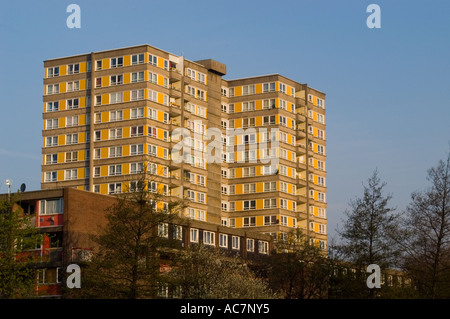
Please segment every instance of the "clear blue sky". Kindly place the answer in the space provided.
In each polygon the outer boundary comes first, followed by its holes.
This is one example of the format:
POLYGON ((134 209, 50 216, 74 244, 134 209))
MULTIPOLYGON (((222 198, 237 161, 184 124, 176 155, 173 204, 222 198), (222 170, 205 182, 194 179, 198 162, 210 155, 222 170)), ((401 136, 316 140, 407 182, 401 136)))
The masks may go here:
POLYGON ((387 182, 387 191, 393 193, 392 205, 401 210, 408 204, 411 192, 427 187, 426 170, 445 157, 449 149, 450 129, 450 1, 387 1, 375 0, 319 1, 212 1, 103 1, 56 0, 52 1, 3 1, 0 10, 0 193, 8 192, 4 180, 10 177, 16 189, 26 182, 28 191, 40 188, 43 75, 43 61, 47 59, 141 44, 149 44, 193 60, 212 58, 228 65, 226 79, 274 73, 278 73, 311 86, 326 93, 328 217, 328 232, 333 237, 350 199, 362 195, 362 185, 377 166, 383 180, 387 182), (81 29, 70 29, 66 27, 67 7, 71 2, 81 6, 81 29), (368 29, 366 8, 373 2, 381 7, 381 29, 368 29))

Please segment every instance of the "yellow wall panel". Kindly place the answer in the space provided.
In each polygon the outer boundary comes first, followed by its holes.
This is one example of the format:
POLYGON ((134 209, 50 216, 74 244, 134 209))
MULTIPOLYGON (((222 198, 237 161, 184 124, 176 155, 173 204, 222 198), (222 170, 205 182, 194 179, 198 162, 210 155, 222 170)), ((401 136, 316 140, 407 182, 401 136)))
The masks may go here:
POLYGON ((100 187, 100 193, 103 194, 108 194, 109 192, 108 188, 108 184, 101 184, 100 187))
POLYGON ((128 164, 124 164, 123 166, 122 164, 122 174, 126 175, 130 173, 130 166, 128 164))
POLYGON ((101 122, 109 122, 109 117, 110 113, 108 112, 101 112, 101 122))
POLYGON ((164 104, 164 94, 162 93, 158 93, 158 103, 163 104, 164 104))
POLYGON ((102 105, 107 104, 111 103, 110 102, 109 100, 110 98, 109 94, 102 94, 102 105))
POLYGON ((59 135, 58 140, 58 145, 65 145, 66 141, 65 142, 66 136, 64 135, 59 135))
POLYGON ((102 76, 101 79, 102 83, 101 81, 102 87, 104 87, 110 86, 110 77, 108 76, 102 76))
POLYGON ((110 58, 104 58, 106 59, 102 59, 102 69, 109 69, 110 67, 110 58))
POLYGON ((65 174, 64 170, 59 170, 61 171, 57 171, 57 181, 63 181, 64 179, 64 174, 65 174))
POLYGON ((123 65, 126 66, 130 66, 131 64, 131 56, 129 55, 127 55, 123 57, 123 65))
POLYGON ((60 66, 60 68, 59 72, 60 76, 68 75, 67 74, 67 66, 63 65, 65 66, 60 66))
POLYGON ((124 91, 123 94, 123 102, 129 102, 130 100, 130 91, 124 91))
POLYGON ((100 154, 101 152, 100 156, 103 160, 103 158, 108 158, 108 148, 101 148, 100 154))
POLYGON ((130 145, 124 145, 122 148, 122 156, 129 156, 130 154, 130 145))
POLYGON ((80 179, 84 179, 85 177, 85 168, 79 168, 77 171, 77 178, 80 179))
POLYGON ((262 92, 262 83, 257 83, 259 84, 255 84, 255 93, 257 94, 261 94, 262 92))
POLYGON ((87 71, 87 62, 82 62, 80 63, 79 64, 79 69, 80 73, 86 73, 87 71))
POLYGON ((164 68, 164 60, 163 58, 157 57, 157 66, 161 68, 164 68))
POLYGON ((130 132, 130 127, 124 127, 122 130, 122 137, 125 138, 129 138, 131 133, 130 132))
MULTIPOLYGON (((100 176, 105 177, 103 176, 108 176, 108 166, 101 166, 100 169, 100 176)), ((103 149, 102 150, 103 152, 103 149)))
POLYGON ((106 129, 102 130, 101 131, 101 140, 108 140, 109 137, 108 130, 106 129))
POLYGON ((66 91, 66 86, 67 86, 66 82, 63 82, 59 84, 59 92, 61 93, 65 93, 66 91))
POLYGON ((124 120, 129 120, 131 117, 131 113, 130 109, 125 109, 124 111, 123 109, 122 115, 124 120))
POLYGON ((235 91, 234 96, 241 96, 242 94, 242 86, 237 86, 239 87, 235 87, 234 90, 235 91))
MULTIPOLYGON (((238 228, 242 228, 243 224, 243 222, 242 218, 239 218, 239 217, 235 219, 235 227, 238 228)), ((238 203, 239 202, 235 203, 238 204, 238 203)))
POLYGON ((131 73, 126 73, 124 74, 123 75, 123 82, 124 84, 128 84, 131 83, 131 73))

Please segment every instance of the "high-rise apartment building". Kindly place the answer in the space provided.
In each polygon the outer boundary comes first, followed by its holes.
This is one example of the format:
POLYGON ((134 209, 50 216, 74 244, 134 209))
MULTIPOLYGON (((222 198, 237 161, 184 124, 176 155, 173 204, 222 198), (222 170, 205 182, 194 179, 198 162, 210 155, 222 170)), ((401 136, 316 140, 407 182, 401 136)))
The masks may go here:
POLYGON ((130 47, 48 60, 44 62, 45 71, 44 88, 42 189, 65 187, 73 187, 105 194, 114 194, 133 191, 138 187, 138 180, 144 168, 151 177, 148 183, 149 189, 162 194, 161 208, 165 205, 164 198, 183 197, 190 200, 185 214, 193 219, 238 228, 246 228, 284 238, 289 232, 299 228, 320 247, 326 248, 326 174, 324 93, 277 74, 230 80, 223 79, 227 66, 214 60, 191 61, 148 45, 130 47))

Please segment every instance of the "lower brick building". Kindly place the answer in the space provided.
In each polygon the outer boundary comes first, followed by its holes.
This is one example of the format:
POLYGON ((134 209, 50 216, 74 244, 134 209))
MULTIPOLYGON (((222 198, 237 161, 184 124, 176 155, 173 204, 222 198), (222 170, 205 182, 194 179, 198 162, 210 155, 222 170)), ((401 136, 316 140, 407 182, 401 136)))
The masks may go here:
MULTIPOLYGON (((55 189, 25 192, 21 193, 17 204, 21 206, 25 215, 29 215, 35 222, 38 233, 42 234, 42 241, 36 245, 33 254, 38 257, 38 261, 35 265, 36 273, 36 293, 42 297, 62 297, 65 273, 68 265, 84 261, 97 246, 90 235, 98 233, 99 226, 106 226, 106 211, 118 199, 114 196, 100 194, 72 188, 55 189)), ((270 235, 238 229, 231 228, 207 222, 194 220, 186 220, 184 224, 183 217, 177 225, 160 224, 160 236, 179 243, 175 246, 182 249, 192 244, 202 243, 241 257, 245 260, 269 255, 273 247, 273 241, 270 235), (167 230, 177 228, 176 232, 167 230)), ((2 194, 0 199, 6 199, 8 195, 2 194)))

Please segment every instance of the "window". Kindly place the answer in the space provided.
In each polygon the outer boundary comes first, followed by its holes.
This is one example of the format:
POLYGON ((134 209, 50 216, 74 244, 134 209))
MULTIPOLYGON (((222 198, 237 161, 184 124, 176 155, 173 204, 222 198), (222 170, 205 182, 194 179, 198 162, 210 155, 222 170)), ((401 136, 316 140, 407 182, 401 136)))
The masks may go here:
POLYGON ((101 95, 98 95, 94 97, 96 98, 95 105, 101 105, 102 103, 102 99, 101 95))
POLYGON ((46 137, 46 144, 47 148, 49 146, 57 146, 58 144, 58 136, 49 136, 51 137, 46 137))
POLYGON ((122 114, 123 114, 122 111, 111 111, 110 114, 110 121, 121 121, 123 119, 122 114))
POLYGON ((78 159, 78 152, 76 151, 72 151, 74 152, 66 152, 65 155, 65 161, 68 162, 76 162, 78 159))
POLYGON ((133 126, 135 127, 131 127, 131 137, 142 136, 143 136, 143 128, 145 127, 141 126, 133 126))
POLYGON ((214 245, 215 243, 215 233, 213 232, 207 231, 203 231, 203 243, 207 245, 214 245))
POLYGON ((173 239, 176 240, 182 240, 182 226, 176 225, 174 226, 173 227, 173 239))
POLYGON ((228 247, 228 235, 224 234, 219 234, 219 247, 226 248, 228 247))
POLYGON ((66 103, 67 103, 67 109, 77 109, 79 106, 79 99, 77 98, 73 99, 68 99, 66 103))
POLYGON ((143 118, 144 116, 144 108, 142 107, 143 108, 139 108, 131 109, 131 117, 132 119, 143 118))
POLYGON ((270 216, 264 216, 264 225, 266 226, 270 225, 274 225, 278 224, 277 216, 276 215, 272 215, 270 216))
POLYGON ((58 128, 58 119, 48 119, 46 122, 46 129, 54 129, 58 128))
POLYGON ((283 93, 286 93, 286 85, 282 83, 279 83, 279 91, 283 93))
POLYGON ((121 168, 123 167, 119 164, 117 165, 110 165, 109 168, 109 176, 121 175, 122 174, 122 170, 121 168))
POLYGON ((47 76, 48 78, 53 77, 59 76, 59 66, 55 67, 49 67, 47 70, 47 76))
POLYGON ((110 104, 120 103, 123 102, 123 96, 122 92, 115 92, 110 94, 110 104))
POLYGON ((256 200, 247 200, 243 202, 244 211, 245 210, 252 210, 256 209, 256 200))
POLYGON ((151 72, 149 72, 149 82, 156 84, 158 84, 157 78, 158 80, 158 74, 151 72))
POLYGON ((244 194, 253 193, 257 192, 256 191, 256 183, 252 183, 250 184, 244 184, 244 194))
POLYGON ((64 209, 63 200, 62 198, 58 199, 40 200, 40 209, 39 214, 42 215, 62 214, 64 209))
POLYGON ((269 92, 274 92, 275 90, 275 82, 272 82, 268 83, 263 83, 263 91, 264 93, 269 92))
POLYGON ((132 55, 132 65, 141 64, 145 63, 144 62, 144 54, 139 54, 137 55, 132 55))
POLYGON ((96 63, 96 70, 102 70, 102 60, 97 60, 96 63))
POLYGON ((142 144, 134 144, 136 145, 131 145, 130 150, 131 148, 131 155, 142 155, 143 153, 144 145, 142 144))
POLYGON ((66 144, 68 145, 73 144, 77 144, 78 142, 78 133, 74 133, 72 134, 67 134, 66 137, 66 144))
POLYGON ((254 167, 244 167, 243 169, 244 175, 243 173, 244 177, 251 177, 255 176, 256 172, 256 168, 254 167))
POLYGON ((288 217, 286 216, 281 215, 280 218, 280 224, 283 226, 288 226, 288 217))
POLYGON ((46 164, 56 164, 57 162, 57 154, 47 154, 46 157, 46 164))
POLYGON ((247 251, 250 252, 254 252, 254 239, 249 239, 248 237, 247 242, 247 251))
POLYGON ((117 57, 115 58, 111 58, 111 64, 110 62, 111 68, 122 67, 123 65, 123 57, 117 57))
POLYGON ((75 64, 69 64, 67 67, 67 74, 75 74, 79 73, 79 64, 77 63, 75 64))
POLYGON ((45 182, 53 182, 57 181, 57 172, 55 171, 51 171, 53 172, 45 172, 45 182))
POLYGON ((133 72, 131 78, 132 83, 140 82, 144 81, 144 71, 140 71, 142 72, 133 72))
POLYGON ((115 85, 119 85, 123 83, 123 75, 114 75, 110 76, 110 84, 111 86, 115 85))
POLYGON ((255 94, 255 85, 244 85, 243 88, 243 95, 255 94))
POLYGON ((264 192, 271 192, 276 191, 276 183, 275 181, 273 182, 264 182, 264 192))
POLYGON ((239 250, 240 248, 240 237, 236 236, 232 236, 232 249, 239 250))
POLYGON ((268 254, 269 246, 268 242, 264 241, 258 241, 258 252, 261 254, 268 254))
POLYGON ((243 220, 243 226, 245 227, 249 227, 256 226, 256 217, 244 217, 243 220))
POLYGON ((122 128, 117 128, 115 129, 110 129, 109 134, 109 139, 118 139, 122 138, 122 128))
POLYGON ((59 93, 59 84, 49 84, 51 85, 47 85, 47 93, 48 95, 52 94, 56 94, 59 93))
POLYGON ((149 64, 151 64, 155 66, 157 66, 157 56, 150 54, 149 55, 149 64))
POLYGON ((130 166, 130 174, 134 174, 143 172, 143 163, 131 163, 130 166))
POLYGON ((47 102, 46 112, 47 110, 47 112, 51 112, 58 111, 59 109, 59 102, 57 101, 53 101, 55 102, 47 102))
POLYGON ((134 101, 139 100, 143 100, 144 98, 144 89, 139 89, 141 90, 132 90, 131 93, 131 100, 134 101))
POLYGON ((69 116, 67 117, 66 118, 66 125, 67 127, 76 126, 78 125, 78 116, 69 116))
MULTIPOLYGON (((122 146, 116 146, 114 147, 110 147, 109 150, 109 157, 112 158, 117 157, 121 157, 122 155, 122 146)), ((100 152, 99 150, 99 154, 100 156, 100 152)), ((99 156, 98 158, 100 158, 99 156)))
POLYGON ((193 242, 197 243, 198 241, 198 229, 192 228, 190 230, 190 241, 193 242))
POLYGON ((110 183, 109 186, 109 194, 120 194, 121 192, 121 183, 110 183))
POLYGON ((73 180, 77 179, 77 169, 68 169, 70 170, 65 170, 65 180, 73 180))
POLYGON ((275 198, 271 198, 273 199, 264 199, 264 207, 265 209, 270 208, 276 208, 277 206, 277 199, 275 198))

